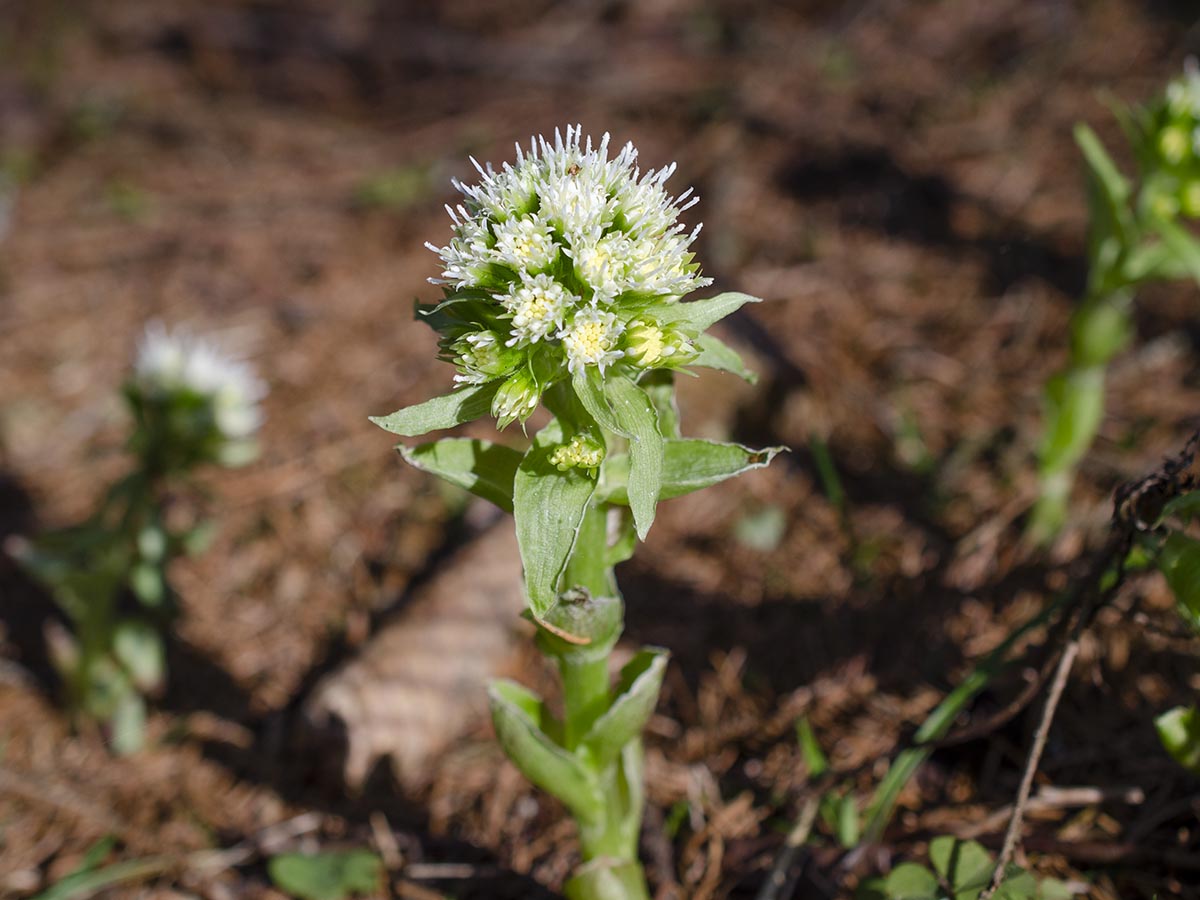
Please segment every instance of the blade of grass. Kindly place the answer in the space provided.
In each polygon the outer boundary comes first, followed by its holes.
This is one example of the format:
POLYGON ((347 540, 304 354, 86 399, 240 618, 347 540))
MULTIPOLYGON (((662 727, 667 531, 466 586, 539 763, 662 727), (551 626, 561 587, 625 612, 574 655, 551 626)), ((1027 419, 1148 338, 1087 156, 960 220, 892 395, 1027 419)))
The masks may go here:
POLYGON ((913 746, 899 754, 880 783, 867 810, 863 841, 877 844, 890 821, 900 793, 934 749, 931 744, 946 736, 958 715, 1008 664, 1006 657, 1017 641, 1031 630, 1044 624, 1071 599, 1073 595, 1063 595, 1039 613, 1014 629, 999 646, 974 668, 967 678, 940 703, 915 733, 913 746))

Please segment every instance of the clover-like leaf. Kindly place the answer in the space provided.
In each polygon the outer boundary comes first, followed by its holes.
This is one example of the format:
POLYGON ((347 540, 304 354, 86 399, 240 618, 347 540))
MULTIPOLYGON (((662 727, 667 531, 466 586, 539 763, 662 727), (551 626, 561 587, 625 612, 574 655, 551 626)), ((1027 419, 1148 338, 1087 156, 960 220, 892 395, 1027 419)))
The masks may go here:
POLYGON ((513 495, 515 474, 523 458, 523 453, 509 447, 483 440, 460 438, 447 438, 413 448, 401 446, 397 448, 404 460, 415 468, 437 475, 446 481, 494 503, 507 512, 513 512, 513 495))
POLYGON ((882 894, 889 900, 937 900, 941 893, 937 878, 930 870, 916 863, 907 862, 896 866, 882 883, 882 894))
POLYGON ((389 415, 369 418, 373 423, 392 433, 408 437, 419 436, 431 431, 451 428, 478 418, 490 412, 492 400, 502 383, 498 380, 490 383, 467 387, 397 411, 389 415))
POLYGON ((593 820, 599 815, 603 800, 594 780, 579 758, 567 751, 552 739, 541 726, 544 708, 539 696, 514 682, 498 679, 490 684, 489 693, 492 718, 498 739, 507 755, 530 782, 558 798, 580 819, 593 820))
POLYGON ((372 895, 378 891, 383 865, 378 856, 364 848, 342 851, 329 851, 313 854, 287 853, 273 857, 268 864, 268 872, 274 884, 286 893, 303 900, 340 900, 352 894, 372 895))
POLYGON ((931 842, 929 851, 930 859, 937 873, 951 886, 955 900, 973 900, 990 884, 995 866, 992 856, 982 845, 974 841, 962 841, 950 836, 939 836, 931 842))
POLYGON ((642 733, 655 707, 668 659, 668 651, 658 648, 647 648, 640 651, 623 668, 619 679, 615 698, 607 711, 598 718, 580 741, 591 755, 598 768, 603 769, 616 760, 625 746, 642 733))

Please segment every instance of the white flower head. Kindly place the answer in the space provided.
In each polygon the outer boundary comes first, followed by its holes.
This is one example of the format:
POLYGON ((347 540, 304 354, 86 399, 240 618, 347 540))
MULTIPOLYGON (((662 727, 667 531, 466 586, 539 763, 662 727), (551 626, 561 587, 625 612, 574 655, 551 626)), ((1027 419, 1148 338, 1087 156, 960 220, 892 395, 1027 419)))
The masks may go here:
POLYGON ((432 281, 457 288, 482 288, 500 295, 508 292, 510 279, 496 272, 497 262, 523 280, 548 268, 561 250, 574 260, 577 274, 587 288, 583 296, 607 303, 629 290, 675 298, 712 282, 700 276, 688 250, 699 229, 687 231, 677 218, 697 201, 690 188, 675 198, 664 187, 676 166, 642 172, 637 165, 637 151, 630 142, 610 157, 610 138, 606 133, 596 145, 578 126, 568 126, 564 132, 556 130, 552 139, 536 137, 526 151, 517 146, 515 163, 504 163, 500 170, 474 162, 481 179, 475 185, 453 182, 464 198, 462 205, 447 208, 454 226, 454 237, 444 247, 429 246, 442 257, 442 277, 432 281), (641 275, 631 283, 623 274, 635 263, 641 275), (637 248, 642 259, 625 257, 637 248))
POLYGON ((624 352, 617 347, 625 326, 612 312, 589 306, 577 313, 568 327, 557 333, 566 350, 569 370, 575 373, 590 365, 598 366, 601 373, 610 365, 623 357, 624 352))
POLYGON ((557 258, 558 248, 554 241, 552 230, 542 219, 532 216, 523 216, 519 218, 510 218, 494 226, 496 241, 493 253, 497 260, 518 272, 540 270, 548 266, 557 258))
POLYGON ((565 315, 572 306, 580 301, 579 297, 569 292, 559 283, 548 275, 540 274, 528 278, 513 288, 501 301, 512 316, 512 337, 506 342, 508 346, 533 343, 551 336, 562 327, 565 315))
POLYGON ((1174 80, 1168 85, 1166 93, 1168 108, 1174 115, 1200 117, 1200 65, 1194 57, 1189 57, 1185 62, 1183 76, 1174 80))
POLYGON ((134 366, 134 381, 138 388, 150 397, 165 398, 187 392, 209 400, 214 423, 223 438, 233 441, 246 440, 259 428, 262 420, 260 402, 266 393, 265 385, 246 362, 231 357, 212 343, 179 331, 170 334, 160 322, 152 322, 147 328, 139 343, 134 366))

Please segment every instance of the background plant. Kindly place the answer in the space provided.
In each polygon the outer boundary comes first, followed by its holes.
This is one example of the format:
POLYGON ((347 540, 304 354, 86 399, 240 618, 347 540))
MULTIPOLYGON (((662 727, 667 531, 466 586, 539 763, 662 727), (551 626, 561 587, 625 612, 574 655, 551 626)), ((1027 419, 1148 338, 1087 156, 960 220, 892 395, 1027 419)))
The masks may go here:
POLYGON ((688 249, 700 228, 687 232, 677 216, 695 202, 690 190, 672 198, 663 187, 675 166, 641 173, 631 143, 609 158, 607 134, 595 148, 570 126, 552 142, 540 138, 499 171, 477 164, 479 184, 456 184, 465 202, 451 211, 455 235, 446 247, 429 246, 442 258, 445 300, 417 311, 440 335, 442 357, 456 366, 457 391, 373 421, 393 433, 411 437, 492 414, 500 427, 528 420, 541 405, 552 414, 524 451, 482 440, 451 438, 400 451, 407 462, 465 488, 514 513, 530 617, 536 623, 539 648, 558 665, 563 689, 561 718, 538 695, 511 681, 494 682, 490 690, 493 721, 503 749, 530 780, 562 801, 578 824, 584 863, 566 887, 574 898, 648 897, 637 854, 643 799, 641 733, 655 705, 668 654, 660 648, 642 648, 611 683, 609 656, 622 630, 623 606, 613 570, 649 532, 658 503, 767 464, 780 448, 757 451, 735 444, 682 438, 674 395, 673 372, 685 367, 710 367, 749 376, 736 353, 706 332, 711 325, 755 298, 735 293, 681 303, 682 296, 706 285, 688 249))
POLYGON ((1089 201, 1088 274, 1085 294, 1071 318, 1068 363, 1045 388, 1045 422, 1038 452, 1040 491, 1029 525, 1031 537, 1042 543, 1054 537, 1064 524, 1076 469, 1095 439, 1104 418, 1106 369, 1112 358, 1128 345, 1132 332, 1132 310, 1137 289, 1148 281, 1189 277, 1200 280, 1200 246, 1186 226, 1200 215, 1200 74, 1193 59, 1182 76, 1169 84, 1163 96, 1142 107, 1116 109, 1136 160, 1137 174, 1132 180, 1123 175, 1090 127, 1079 123, 1075 135, 1088 169, 1089 201))
POLYGON ((141 746, 146 711, 144 698, 162 689, 165 677, 163 636, 177 612, 176 596, 167 576, 171 561, 183 553, 199 552, 211 531, 204 521, 173 526, 166 515, 168 499, 198 467, 211 463, 234 466, 249 462, 256 452, 253 436, 260 423, 259 402, 266 390, 250 369, 204 341, 166 331, 158 324, 149 326, 140 344, 133 372, 122 393, 133 423, 126 446, 134 461, 129 473, 108 488, 94 513, 84 523, 40 535, 32 543, 15 545, 17 558, 49 591, 70 622, 70 633, 53 628, 48 635, 51 657, 63 679, 67 700, 73 711, 108 724, 116 751, 129 753, 141 746))

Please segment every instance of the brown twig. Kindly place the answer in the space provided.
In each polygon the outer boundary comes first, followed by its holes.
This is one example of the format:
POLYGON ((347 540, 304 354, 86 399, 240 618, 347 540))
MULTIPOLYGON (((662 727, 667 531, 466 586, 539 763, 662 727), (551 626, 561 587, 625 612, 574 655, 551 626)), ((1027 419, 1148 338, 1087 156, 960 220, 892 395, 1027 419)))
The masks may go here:
POLYGON ((1159 469, 1140 479, 1125 483, 1115 492, 1112 530, 1104 550, 1097 558, 1084 585, 1084 604, 1058 663, 1022 774, 1019 789, 990 885, 981 894, 979 900, 989 900, 1002 883, 1017 848, 1033 782, 1053 720, 1071 669, 1079 651, 1080 638, 1095 611, 1109 601, 1123 583, 1125 572, 1124 565, 1136 533, 1155 528, 1167 504, 1177 496, 1196 487, 1198 478, 1191 469, 1200 446, 1200 429, 1189 438, 1180 454, 1165 460, 1159 469), (1102 580, 1115 566, 1115 578, 1102 590, 1102 580))

